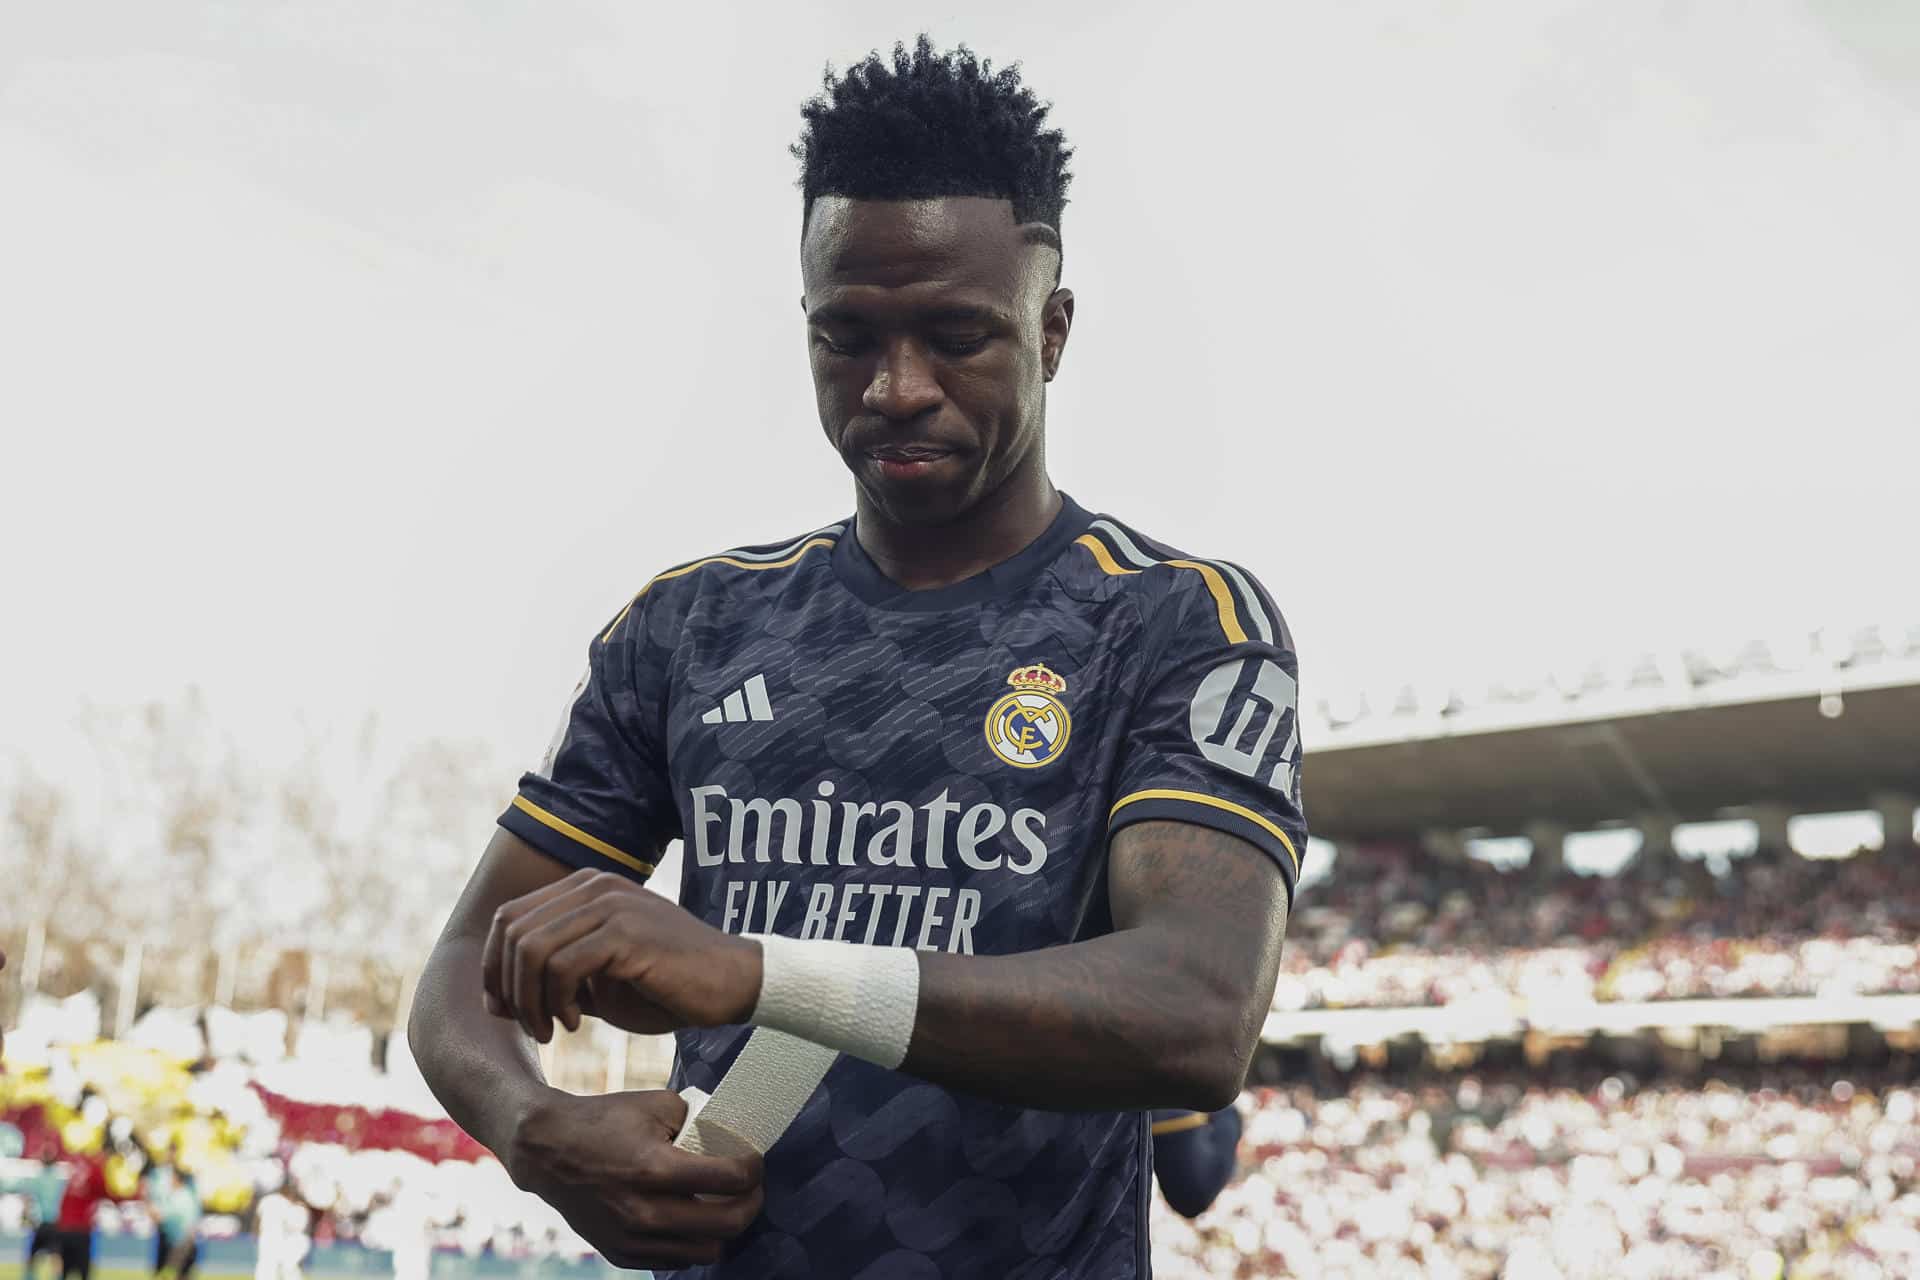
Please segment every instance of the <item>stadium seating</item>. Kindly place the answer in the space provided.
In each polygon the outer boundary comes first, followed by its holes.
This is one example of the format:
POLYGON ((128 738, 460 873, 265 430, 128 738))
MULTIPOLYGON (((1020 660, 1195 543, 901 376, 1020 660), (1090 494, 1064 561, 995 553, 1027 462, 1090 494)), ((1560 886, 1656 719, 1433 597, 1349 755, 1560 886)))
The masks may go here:
POLYGON ((1618 1076, 1554 1086, 1536 1077, 1355 1079, 1323 1092, 1304 1087, 1251 1093, 1241 1176, 1192 1224, 1163 1209, 1154 1222, 1155 1274, 1165 1280, 1306 1276, 1340 1280, 1401 1276, 1453 1280, 1524 1276, 1532 1280, 1646 1280, 1671 1277, 1778 1280, 1782 1277, 1920 1277, 1920 1097, 1908 1063, 1871 1073, 1773 1070, 1707 1084, 1635 1086, 1618 1076))
MULTIPOLYGON (((1156 1274, 1165 1277, 1655 1277, 1920 1277, 1920 1091, 1910 1086, 1914 1063, 1896 1054, 1882 1065, 1795 1071, 1715 1064, 1720 1083, 1608 1078, 1596 1064, 1581 1081, 1528 1074, 1445 1076, 1426 1065, 1250 1092, 1241 1175, 1196 1223, 1162 1212, 1155 1222, 1156 1274)), ((1486 1001, 1543 1008, 1581 1003, 1920 992, 1920 858, 1907 848, 1826 863, 1775 854, 1740 860, 1722 876, 1673 859, 1617 877, 1539 876, 1383 847, 1343 850, 1331 876, 1302 888, 1276 995, 1276 1011, 1442 1007, 1447 1018, 1486 1001)), ((28 1151, 97 1148, 113 1115, 152 1149, 170 1148, 200 1172, 216 1235, 238 1232, 255 1189, 285 1183, 322 1208, 317 1240, 377 1247, 407 1230, 392 1196, 401 1184, 421 1193, 440 1246, 494 1259, 584 1259, 591 1252, 545 1204, 516 1190, 499 1165, 437 1110, 393 1038, 386 1072, 372 1069, 382 1040, 349 1017, 296 1026, 281 1012, 148 1009, 123 1042, 99 1041, 99 1004, 86 992, 65 1002, 40 1001, 9 1038, 9 1070, 0 1076, 0 1117, 22 1130, 28 1151)), ((132 1209, 103 1215, 107 1230, 146 1231, 144 1216, 132 1209)), ((18 1221, 19 1206, 0 1196, 0 1232, 18 1221)), ((1320 1072, 1348 1069, 1324 1044, 1320 1072)))
POLYGON ((1278 1010, 1446 1005, 1494 994, 1541 1000, 1648 1000, 1705 997, 1920 993, 1920 858, 1907 848, 1827 863, 1783 855, 1742 860, 1720 878, 1700 864, 1670 861, 1656 873, 1594 878, 1568 873, 1545 879, 1479 864, 1449 866, 1407 851, 1373 849, 1342 854, 1334 876, 1304 889, 1290 929, 1274 1006, 1278 1010))

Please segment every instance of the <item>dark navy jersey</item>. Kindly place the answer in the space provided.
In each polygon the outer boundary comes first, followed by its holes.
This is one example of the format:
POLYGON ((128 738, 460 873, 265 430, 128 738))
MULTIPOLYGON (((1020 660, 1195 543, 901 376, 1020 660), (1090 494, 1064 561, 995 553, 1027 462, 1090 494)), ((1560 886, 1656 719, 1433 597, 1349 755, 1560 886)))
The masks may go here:
MULTIPOLYGON (((1011 559, 949 588, 908 592, 878 571, 846 522, 780 545, 733 551, 660 572, 590 644, 588 673, 540 770, 527 775, 500 824, 559 861, 645 878, 669 841, 684 840, 683 907, 721 929, 975 954, 1023 953, 1111 932, 1106 849, 1115 830, 1149 818, 1202 824, 1243 838, 1276 862, 1291 894, 1304 844, 1294 650, 1278 611, 1249 573, 1226 562, 1190 559, 1069 501, 1043 535, 1011 559)), ((998 1105, 843 1056, 766 1160, 766 1209, 732 1260, 689 1276, 990 1280, 1146 1276, 1150 1141, 1146 1113, 1063 1113, 998 1105)), ((672 1084, 713 1090, 750 1032, 745 1027, 681 1031, 672 1084)))

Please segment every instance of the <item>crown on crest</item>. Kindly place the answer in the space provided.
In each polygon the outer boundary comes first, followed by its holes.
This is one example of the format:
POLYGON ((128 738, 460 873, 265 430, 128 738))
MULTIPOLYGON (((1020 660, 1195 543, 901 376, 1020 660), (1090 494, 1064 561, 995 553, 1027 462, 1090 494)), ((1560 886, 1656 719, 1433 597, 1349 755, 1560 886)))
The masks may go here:
POLYGON ((1032 690, 1056 695, 1063 694, 1067 687, 1067 680, 1053 672, 1043 664, 1034 665, 1017 669, 1008 676, 1007 683, 1017 689, 1032 690))

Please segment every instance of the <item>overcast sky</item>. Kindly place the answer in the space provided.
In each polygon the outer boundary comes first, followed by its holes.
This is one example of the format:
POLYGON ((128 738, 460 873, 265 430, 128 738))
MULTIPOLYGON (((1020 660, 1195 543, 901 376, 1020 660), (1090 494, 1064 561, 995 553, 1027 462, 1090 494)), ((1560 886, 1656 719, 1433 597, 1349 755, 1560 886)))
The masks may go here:
POLYGON ((821 71, 920 30, 1023 67, 1078 151, 1063 237, 1078 319, 1048 413, 1054 478, 1076 497, 1195 553, 1236 559, 1263 577, 1298 633, 1306 698, 1341 685, 1515 676, 1583 655, 1917 613, 1912 587, 1920 458, 1920 12, 1897 5, 1573 3, 1370 5, 643 5, 613 0, 111 0, 48 0, 0 8, 0 543, 10 600, 0 675, 0 751, 40 752, 86 702, 114 705, 201 688, 243 739, 380 712, 391 733, 483 739, 518 767, 539 754, 597 628, 654 571, 700 554, 800 533, 851 510, 848 478, 819 436, 802 342, 792 139, 821 71))

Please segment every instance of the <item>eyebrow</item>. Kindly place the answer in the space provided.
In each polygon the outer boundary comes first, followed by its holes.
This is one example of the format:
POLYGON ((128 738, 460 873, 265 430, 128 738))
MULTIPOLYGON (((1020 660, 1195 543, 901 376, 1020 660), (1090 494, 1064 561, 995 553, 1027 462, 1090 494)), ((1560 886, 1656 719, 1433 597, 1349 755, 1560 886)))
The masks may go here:
MULTIPOLYGON (((1006 327, 1012 324, 1011 317, 998 308, 986 305, 952 304, 912 312, 912 317, 917 323, 936 324, 970 323, 1006 327)), ((810 325, 835 324, 859 325, 870 323, 870 317, 859 308, 842 303, 829 302, 812 309, 806 317, 810 325)))

